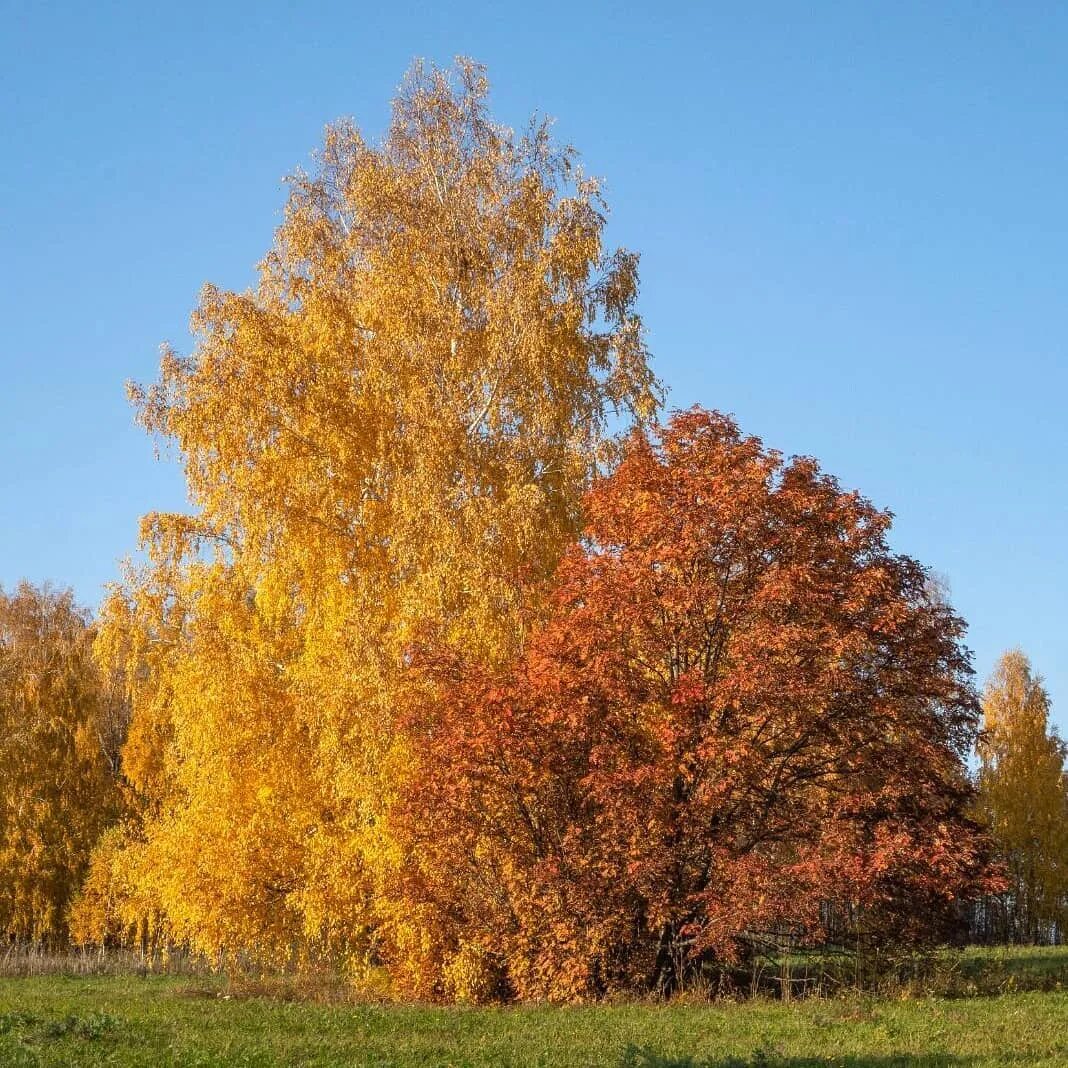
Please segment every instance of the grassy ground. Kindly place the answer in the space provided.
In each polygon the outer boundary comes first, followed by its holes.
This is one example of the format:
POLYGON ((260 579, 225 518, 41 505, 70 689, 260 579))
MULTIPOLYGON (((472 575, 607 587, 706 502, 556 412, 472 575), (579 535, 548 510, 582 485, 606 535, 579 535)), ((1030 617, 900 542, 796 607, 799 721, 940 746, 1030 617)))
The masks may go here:
POLYGON ((320 1004, 231 996, 222 980, 181 976, 48 976, 0 979, 0 1066, 169 1066, 397 1066, 401 1068, 487 1068, 491 1066, 604 1066, 608 1068, 862 1068, 956 1068, 1068 1066, 1068 984, 1061 981, 1068 968, 1068 950, 960 954, 951 972, 987 990, 991 971, 1004 975, 1005 993, 966 997, 808 999, 791 1003, 756 1001, 739 1004, 480 1009, 320 1004))

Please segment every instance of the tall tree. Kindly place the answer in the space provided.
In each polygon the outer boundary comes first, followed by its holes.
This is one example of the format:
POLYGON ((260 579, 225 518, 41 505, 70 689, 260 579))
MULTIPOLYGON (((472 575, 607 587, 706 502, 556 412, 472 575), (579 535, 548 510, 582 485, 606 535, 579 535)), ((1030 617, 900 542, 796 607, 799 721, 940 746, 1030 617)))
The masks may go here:
POLYGON ((818 931, 820 902, 837 901, 862 911, 873 935, 909 941, 942 936, 955 898, 981 892, 987 871, 987 843, 966 812, 972 796, 964 759, 973 744, 979 710, 960 618, 935 594, 923 566, 887 549, 890 515, 841 487, 806 457, 786 462, 723 416, 695 409, 632 439, 620 467, 590 491, 586 530, 556 575, 550 615, 513 662, 497 670, 431 643, 423 652, 427 694, 411 713, 420 771, 408 781, 395 817, 408 847, 401 894, 436 938, 395 948, 395 969, 411 991, 420 995, 582 998, 620 989, 671 989, 707 960, 739 954, 745 933, 786 922, 818 931))
POLYGON ((390 804, 409 758, 395 715, 403 699, 406 644, 422 625, 437 624, 448 643, 494 663, 515 651, 537 606, 530 598, 578 529, 582 491, 611 446, 606 421, 648 417, 658 398, 636 313, 637 257, 602 245, 605 210, 596 182, 584 176, 571 149, 555 147, 543 122, 520 137, 490 120, 483 69, 463 60, 450 72, 416 65, 401 88, 385 140, 374 146, 349 122, 329 127, 315 174, 294 177, 284 219, 252 293, 205 288, 192 322, 198 343, 189 357, 165 350, 158 385, 131 390, 143 426, 177 448, 184 467, 194 514, 147 516, 142 530, 148 565, 131 571, 104 608, 101 656, 124 671, 134 709, 126 769, 141 795, 142 821, 125 852, 126 874, 157 900, 178 934, 204 948, 268 946, 283 955, 357 944, 376 926, 377 881, 395 859, 389 832, 390 804))
POLYGON ((987 683, 983 699, 983 733, 980 747, 979 806, 1008 870, 1010 885, 1006 894, 991 903, 990 935, 1012 941, 1037 942, 1063 936, 1068 926, 1068 773, 1064 767, 1068 749, 1049 722, 1050 696, 1022 650, 1004 653, 987 683))
POLYGON ((119 810, 119 753, 125 727, 124 709, 93 661, 90 615, 75 604, 71 592, 22 584, 10 595, 0 590, 0 933, 17 940, 63 942, 67 934, 67 910, 85 872, 92 847, 119 810))

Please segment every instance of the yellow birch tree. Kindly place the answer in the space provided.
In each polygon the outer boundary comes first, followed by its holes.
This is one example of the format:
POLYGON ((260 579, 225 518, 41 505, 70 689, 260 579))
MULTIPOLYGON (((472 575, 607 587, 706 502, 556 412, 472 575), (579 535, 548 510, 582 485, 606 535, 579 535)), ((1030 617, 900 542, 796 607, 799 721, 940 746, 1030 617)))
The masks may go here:
POLYGON ((27 942, 63 943, 67 936, 67 910, 88 865, 90 852, 104 829, 118 814, 120 801, 118 763, 125 723, 124 709, 97 668, 92 655, 92 633, 88 613, 75 604, 71 592, 22 584, 9 595, 0 590, 0 930, 7 938, 27 942))
POLYGON ((405 649, 423 630, 494 663, 515 651, 539 606, 532 595, 579 528, 580 496, 613 445, 610 420, 643 421, 659 403, 636 311, 637 256, 604 246, 605 204, 570 148, 555 146, 543 121, 519 136, 490 119, 483 68, 463 59, 450 71, 415 65, 400 89, 385 138, 373 145, 348 121, 329 127, 314 172, 294 177, 285 215, 252 292, 205 287, 191 323, 197 342, 190 356, 164 349, 158 384, 130 389, 141 424, 181 457, 193 513, 144 517, 144 563, 131 568, 105 604, 98 654, 125 677, 134 711, 125 768, 139 796, 139 821, 105 863, 123 867, 123 881, 165 913, 173 935, 209 951, 259 947, 277 960, 300 964, 319 952, 372 954, 383 936, 416 947, 428 938, 417 917, 395 915, 390 906, 389 875, 401 859, 389 834, 390 799, 411 768, 395 714, 405 699, 405 649))
POLYGON ((1004 653, 987 684, 983 700, 984 734, 980 747, 979 804, 1010 878, 1009 891, 1002 898, 1003 912, 996 924, 999 936, 1011 941, 1042 942, 1058 929, 1063 932, 1068 921, 1068 775, 1065 770, 1066 747, 1049 724, 1049 695, 1022 650, 1004 653))

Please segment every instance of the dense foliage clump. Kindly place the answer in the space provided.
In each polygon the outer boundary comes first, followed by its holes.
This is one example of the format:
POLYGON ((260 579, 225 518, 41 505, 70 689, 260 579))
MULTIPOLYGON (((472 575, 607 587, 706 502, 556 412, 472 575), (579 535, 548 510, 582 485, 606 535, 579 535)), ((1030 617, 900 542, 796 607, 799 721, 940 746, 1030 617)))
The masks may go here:
MULTIPOLYGON (((413 772, 398 717, 406 699, 406 648, 419 628, 435 624, 447 645, 492 663, 513 655, 539 605, 532 597, 579 529, 581 497, 597 465, 611 458, 608 418, 646 419, 658 400, 638 318, 636 256, 603 246, 604 210, 596 182, 583 176, 572 151, 554 146, 543 122, 521 137, 490 121, 482 69, 463 61, 452 74, 416 67, 400 92, 385 140, 373 146, 348 122, 329 128, 315 174, 295 177, 284 220, 252 293, 206 288, 192 320, 198 344, 188 357, 165 351, 158 384, 131 389, 142 425, 176 449, 184 466, 193 513, 147 515, 142 528, 147 562, 131 570, 104 604, 98 652, 126 680, 133 713, 124 766, 137 801, 121 841, 111 839, 94 875, 95 899, 117 885, 130 905, 112 930, 144 927, 146 913, 166 917, 170 935, 203 950, 298 965, 320 956, 372 961, 381 922, 423 939, 416 918, 394 914, 385 886, 399 858, 390 818, 393 799, 413 772)), ((85 936, 104 937, 98 921, 109 909, 83 914, 85 936)))
POLYGON ((12 941, 63 943, 67 936, 67 911, 84 878, 92 848, 120 810, 119 761, 125 726, 125 707, 93 659, 93 633, 88 612, 75 604, 71 592, 22 584, 9 595, 0 590, 0 933, 12 941))
POLYGON ((887 549, 888 516, 802 458, 787 462, 722 416, 696 408, 630 440, 618 469, 591 489, 583 539, 567 556, 551 585, 549 617, 510 664, 496 670, 445 649, 426 653, 427 696, 407 723, 419 761, 401 796, 409 860, 402 886, 436 935, 415 991, 464 993, 472 978, 527 997, 582 998, 619 988, 671 990, 709 959, 735 959, 751 932, 785 925, 817 934, 821 906, 833 901, 864 912, 868 933, 884 940, 913 941, 944 935, 956 899, 976 894, 988 876, 985 839, 966 813, 972 794, 965 767, 979 715, 961 621, 933 591, 922 566, 887 549))

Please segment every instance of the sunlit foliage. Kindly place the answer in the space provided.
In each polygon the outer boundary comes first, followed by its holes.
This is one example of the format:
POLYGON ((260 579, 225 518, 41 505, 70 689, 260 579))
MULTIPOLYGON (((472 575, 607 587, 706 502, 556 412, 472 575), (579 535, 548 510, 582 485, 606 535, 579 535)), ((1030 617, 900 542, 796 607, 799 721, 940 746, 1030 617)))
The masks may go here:
POLYGON ((120 801, 118 766, 126 713, 93 660, 90 614, 76 605, 70 592, 22 584, 9 595, 0 590, 0 930, 6 938, 22 941, 61 943, 67 938, 67 910, 85 872, 92 847, 108 823, 116 818, 120 801))
MULTIPOLYGON (((189 356, 165 349, 157 385, 131 388, 139 419, 183 464, 193 512, 146 516, 141 533, 147 561, 131 568, 104 605, 99 654, 125 677, 134 714, 124 764, 136 795, 135 818, 95 883, 127 886, 133 898, 165 915, 172 936, 209 951, 238 949, 297 964, 323 953, 371 961, 384 909, 395 932, 407 919, 392 912, 382 882, 400 861, 390 824, 393 799, 410 774, 408 748, 397 715, 405 700, 405 648, 423 627, 434 626, 444 644, 492 664, 513 655, 539 608, 536 594, 580 526, 580 499, 596 466, 612 458, 608 420, 642 420, 658 399, 635 309, 637 257, 602 245, 605 209, 597 186, 539 122, 520 137, 489 119, 485 74, 464 60, 451 72, 415 66, 394 103, 392 120, 383 142, 373 145, 349 122, 329 128, 313 174, 295 176, 281 227, 251 293, 205 288, 192 322, 198 342, 189 356)), ((416 917, 407 917, 413 941, 425 937, 416 917)))
POLYGON ((720 415, 694 409, 631 439, 621 465, 590 492, 582 543, 568 555, 554 581, 550 617, 511 663, 497 669, 431 642, 422 657, 428 698, 410 714, 419 770, 406 782, 396 816, 409 851, 401 892, 434 939, 394 947, 397 974, 415 996, 575 999, 624 990, 672 990, 707 961, 737 959, 747 933, 786 924, 817 933, 820 903, 836 901, 862 912, 871 935, 900 943, 941 937, 956 900, 978 894, 987 882, 986 842, 966 813, 972 795, 963 761, 974 741, 978 710, 961 620, 932 590, 924 568, 886 546, 890 517, 801 458, 787 462, 720 415))
POLYGON ((1062 938, 1068 926, 1068 774, 1064 765, 1068 751, 1049 722, 1050 699, 1042 681, 1023 652, 1015 650, 1003 655, 989 680, 983 698, 983 735, 980 747, 979 809, 988 823, 1011 880, 1007 893, 998 901, 991 901, 990 936, 1013 941, 1047 941, 1059 931, 1062 938))

